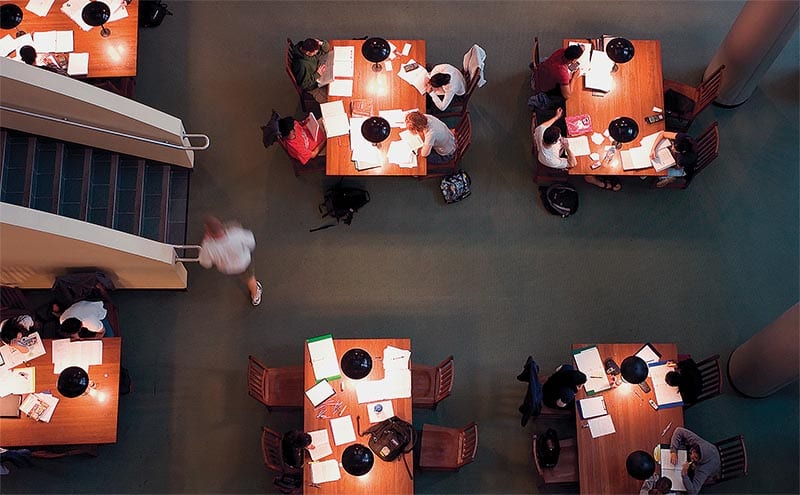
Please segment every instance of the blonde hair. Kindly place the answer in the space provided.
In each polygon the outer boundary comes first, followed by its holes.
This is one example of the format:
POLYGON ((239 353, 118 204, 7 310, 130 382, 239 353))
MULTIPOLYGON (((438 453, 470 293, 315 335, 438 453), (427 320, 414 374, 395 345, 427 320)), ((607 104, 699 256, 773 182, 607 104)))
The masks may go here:
POLYGON ((416 132, 422 132, 426 129, 427 125, 427 119, 424 115, 417 111, 415 111, 407 114, 405 118, 406 127, 410 130, 416 132))

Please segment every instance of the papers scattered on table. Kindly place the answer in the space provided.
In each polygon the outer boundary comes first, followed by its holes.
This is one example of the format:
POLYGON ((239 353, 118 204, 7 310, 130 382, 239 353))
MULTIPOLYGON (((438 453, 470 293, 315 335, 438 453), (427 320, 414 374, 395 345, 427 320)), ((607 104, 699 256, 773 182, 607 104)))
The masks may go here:
POLYGON ((607 414, 602 416, 593 418, 587 421, 591 434, 592 438, 595 438, 615 433, 615 428, 611 416, 607 414))
POLYGON ((402 52, 401 52, 403 56, 408 56, 412 47, 413 46, 409 43, 405 43, 403 48, 402 52))
POLYGON ((393 70, 393 65, 391 60, 387 60, 383 62, 384 65, 384 69, 388 72, 392 72, 393 70))
POLYGON ((16 40, 10 35, 4 35, 0 40, 0 56, 8 56, 12 52, 17 49, 16 40))
POLYGON ((335 46, 333 49, 334 54, 333 61, 333 74, 334 78, 352 78, 354 74, 354 46, 335 46))
POLYGON ((388 345, 384 352, 384 379, 356 383, 356 388, 358 403, 367 403, 398 398, 411 398, 411 372, 408 368, 408 360, 410 356, 410 351, 399 349, 388 345))
POLYGON ((335 392, 327 380, 323 380, 318 383, 305 392, 306 395, 315 408, 330 397, 335 394, 335 392))
POLYGON ((68 63, 67 72, 70 75, 88 75, 89 53, 76 53, 74 52, 69 54, 69 59, 68 63))
POLYGON ((55 0, 30 0, 26 6, 25 9, 41 17, 45 17, 54 3, 55 0))
POLYGON ((350 124, 347 115, 344 110, 343 102, 339 100, 323 103, 320 106, 322 115, 324 119, 328 138, 344 135, 348 133, 350 129, 350 124))
POLYGON ((401 168, 413 168, 417 166, 416 156, 405 141, 400 140, 398 141, 394 141, 390 143, 387 158, 388 162, 397 164, 401 168))
POLYGON ((592 51, 591 55, 590 68, 585 77, 585 84, 586 88, 607 92, 611 90, 613 86, 613 80, 611 74, 614 63, 607 55, 604 51, 592 51))
POLYGON ((330 424, 331 430, 333 434, 334 444, 338 446, 356 441, 356 437, 351 416, 347 415, 342 417, 331 419, 330 424))
POLYGON ((308 432, 312 439, 312 444, 307 448, 312 461, 316 461, 329 455, 332 454, 332 448, 330 444, 329 437, 327 429, 323 429, 315 431, 308 432))
POLYGON ((642 347, 635 355, 639 357, 649 364, 658 362, 661 357, 660 353, 650 344, 646 342, 642 347))
POLYGON ((54 365, 54 374, 58 374, 66 368, 72 366, 78 366, 88 372, 90 365, 98 365, 102 364, 102 340, 75 341, 73 342, 68 339, 60 339, 52 341, 52 361, 54 365))
POLYGON ((379 110, 379 116, 387 120, 391 127, 395 127, 400 128, 405 127, 405 117, 406 113, 402 110, 398 109, 391 109, 387 110, 379 110))
MULTIPOLYGON (((420 66, 409 72, 408 72, 401 68, 397 73, 398 77, 399 77, 416 88, 420 94, 425 94, 425 80, 429 73, 421 66, 420 66)), ((415 63, 414 59, 410 59, 404 65, 415 63)))
POLYGON ((584 387, 588 395, 589 395, 609 389, 611 386, 606 375, 604 366, 596 346, 591 346, 586 348, 574 350, 573 355, 575 361, 578 369, 587 376, 587 381, 584 387))
POLYGON ((594 132, 591 137, 592 142, 595 144, 600 145, 605 139, 605 138, 602 133, 594 132))
POLYGON ((68 0, 61 6, 60 10, 68 17, 72 20, 84 31, 89 31, 92 27, 84 22, 82 18, 82 8, 90 2, 90 0, 68 0))
POLYGON ((566 138, 569 144, 569 147, 575 156, 585 156, 590 155, 591 151, 589 147, 589 142, 588 137, 584 135, 576 137, 566 138))
POLYGON ((127 7, 126 9, 127 2, 124 0, 106 0, 111 12, 108 22, 112 22, 128 17, 127 7))
POLYGON ((686 491, 681 472, 683 464, 687 462, 687 452, 685 449, 677 450, 677 463, 673 465, 670 460, 671 454, 668 445, 662 445, 660 458, 661 476, 669 478, 672 482, 672 491, 686 491))
POLYGON ((582 399, 577 402, 579 413, 583 419, 588 419, 604 415, 608 413, 603 396, 591 397, 593 398, 582 399))
POLYGON ((59 399, 49 394, 43 393, 33 393, 28 395, 19 407, 20 411, 36 421, 48 422, 50 421, 59 399))
POLYGON ((389 345, 384 349, 383 360, 383 365, 385 370, 394 370, 398 369, 405 370, 409 369, 409 363, 411 351, 398 348, 389 345))
POLYGON ((328 95, 331 96, 335 96, 348 97, 352 96, 353 86, 353 79, 335 79, 329 84, 328 95))
POLYGON ((17 341, 17 346, 6 345, 0 346, 0 370, 8 370, 45 354, 45 350, 38 332, 33 333, 17 341), (16 347, 18 346, 28 351, 24 353, 16 347))
POLYGON ((16 394, 21 395, 35 392, 35 366, 28 368, 22 368, 11 370, 0 370, 0 397, 5 397, 11 394, 16 394))
POLYGON ((383 421, 394 416, 393 404, 392 401, 380 401, 373 403, 367 404, 367 407, 370 423, 375 423, 383 421))
POLYGON ((335 459, 318 462, 313 462, 310 464, 311 470, 312 483, 317 484, 326 482, 335 481, 341 478, 341 475, 338 461, 335 459))
POLYGON ((652 381, 656 402, 660 408, 668 408, 682 406, 683 402, 678 387, 673 387, 667 384, 665 379, 666 375, 669 371, 673 371, 673 367, 667 366, 666 361, 653 362, 649 364, 649 375, 652 381))
POLYGON ((72 52, 74 47, 73 36, 73 31, 47 31, 45 32, 37 32, 33 34, 33 45, 37 52, 42 53, 59 53, 72 52))
POLYGON ((410 131, 406 130, 400 132, 400 136, 402 140, 408 144, 411 149, 415 151, 422 147, 424 143, 420 137, 416 134, 415 134, 410 131))
POLYGON ((356 169, 361 170, 378 167, 384 162, 384 158, 381 153, 380 148, 364 138, 361 132, 361 127, 366 118, 360 117, 353 117, 351 120, 350 134, 351 156, 352 161, 356 162, 356 169))

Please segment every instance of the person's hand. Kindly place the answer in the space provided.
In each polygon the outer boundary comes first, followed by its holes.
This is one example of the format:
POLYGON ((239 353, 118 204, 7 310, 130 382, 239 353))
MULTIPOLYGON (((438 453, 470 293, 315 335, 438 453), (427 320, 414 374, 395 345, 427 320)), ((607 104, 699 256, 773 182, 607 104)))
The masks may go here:
POLYGON ((320 64, 317 70, 317 71, 321 76, 325 72, 327 68, 326 64, 320 64))
POLYGON ((560 119, 563 115, 563 110, 560 106, 559 108, 557 108, 555 115, 556 119, 560 119))
POLYGON ((576 79, 580 76, 581 72, 581 70, 579 66, 572 74, 571 77, 572 79, 576 79))
POLYGON ((681 474, 682 476, 686 476, 688 472, 689 464, 690 463, 684 463, 681 470, 681 474))
MULTIPOLYGON (((654 150, 652 150, 649 156, 650 160, 654 160, 656 156, 656 151, 654 150)), ((666 366, 670 366, 674 367, 675 366, 673 362, 673 364, 669 364, 672 362, 668 362, 666 366)))
POLYGON ((670 455, 670 462, 672 465, 676 465, 678 459, 677 452, 671 452, 670 455))

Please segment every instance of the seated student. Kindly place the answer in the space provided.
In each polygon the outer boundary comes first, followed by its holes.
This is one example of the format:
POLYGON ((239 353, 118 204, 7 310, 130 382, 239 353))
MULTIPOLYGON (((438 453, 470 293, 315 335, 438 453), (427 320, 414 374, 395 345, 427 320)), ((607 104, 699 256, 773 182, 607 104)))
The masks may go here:
MULTIPOLYGON (((553 117, 537 126, 534 132, 534 138, 538 151, 538 159, 543 165, 557 169, 565 169, 574 167, 577 163, 577 159, 569 147, 569 141, 562 137, 562 129, 556 123, 563 115, 563 109, 559 107, 553 117)), ((584 175, 585 181, 602 189, 616 191, 622 190, 621 184, 613 178, 598 178, 592 175, 584 175)))
POLYGON ((311 436, 307 433, 297 430, 290 430, 283 435, 281 443, 283 460, 286 465, 295 468, 302 469, 304 460, 304 449, 308 448, 311 444, 312 440, 311 436))
POLYGON ((675 493, 671 491, 672 487, 672 481, 666 477, 662 477, 658 474, 653 474, 652 476, 644 481, 639 493, 639 495, 666 495, 675 493))
POLYGON ((292 46, 291 55, 291 69, 296 81, 300 88, 311 93, 317 102, 322 103, 327 102, 327 89, 318 87, 317 80, 326 70, 334 70, 320 63, 323 56, 331 50, 330 44, 326 41, 309 38, 292 46))
POLYGON ((660 179, 656 184, 656 187, 660 188, 681 178, 681 180, 685 180, 690 179, 697 161, 697 155, 694 150, 694 141, 692 137, 685 133, 677 133, 665 131, 661 131, 654 141, 650 155, 651 160, 655 158, 657 150, 663 139, 671 140, 671 145, 669 149, 675 160, 676 164, 667 170, 668 176, 660 179))
POLYGON ((664 379, 668 385, 678 388, 684 403, 688 405, 697 401, 698 397, 702 390, 702 376, 694 360, 690 358, 677 363, 669 362, 668 365, 676 369, 667 373, 664 379))
POLYGON ((588 380, 585 374, 576 370, 570 365, 565 364, 558 367, 555 373, 549 377, 542 387, 543 399, 543 403, 547 406, 552 408, 565 409, 571 408, 574 402, 575 395, 580 387, 588 380))
POLYGON ((449 106, 455 96, 460 96, 465 94, 466 90, 466 82, 461 71, 449 64, 441 64, 433 67, 426 81, 426 91, 429 95, 433 104, 438 110, 443 111, 449 106))
POLYGON ((17 345, 17 341, 21 338, 26 336, 32 332, 34 324, 33 318, 29 315, 22 315, 15 317, 6 319, 0 322, 0 340, 3 344, 12 346, 21 352, 28 353, 28 348, 21 345, 17 345))
POLYGON ((58 331, 61 337, 67 337, 77 339, 98 339, 103 337, 104 335, 113 336, 113 330, 106 318, 107 312, 103 305, 103 301, 78 301, 65 310, 60 316, 59 321, 61 325, 58 331))
POLYGON ((435 117, 427 114, 423 114, 417 111, 406 114, 405 123, 408 130, 412 133, 419 136, 423 141, 423 145, 419 152, 421 156, 426 157, 429 164, 440 164, 449 162, 453 157, 456 151, 455 136, 443 122, 435 117))
POLYGON ((305 165, 312 159, 320 155, 327 143, 326 134, 322 126, 320 126, 316 141, 308 127, 308 121, 312 117, 308 116, 303 121, 299 122, 292 117, 284 117, 278 121, 281 142, 290 156, 305 165))
POLYGON ((716 447, 689 430, 678 426, 673 433, 670 445, 670 461, 673 465, 677 464, 677 449, 688 449, 688 462, 683 464, 681 472, 683 482, 686 488, 686 493, 691 495, 699 492, 706 480, 720 473, 721 463, 719 452, 716 447))
POLYGON ((559 104, 571 97, 574 90, 579 89, 576 82, 579 78, 581 71, 576 61, 583 55, 583 48, 579 45, 572 45, 564 49, 559 49, 554 52, 545 60, 540 63, 537 68, 536 87, 539 92, 545 93, 550 97, 554 104, 559 104))

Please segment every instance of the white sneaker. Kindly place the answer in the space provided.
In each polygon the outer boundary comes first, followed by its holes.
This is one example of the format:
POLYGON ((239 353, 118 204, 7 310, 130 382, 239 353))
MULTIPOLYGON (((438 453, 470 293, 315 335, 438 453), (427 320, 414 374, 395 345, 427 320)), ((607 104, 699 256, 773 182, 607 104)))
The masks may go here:
POLYGON ((253 306, 258 306, 261 302, 262 298, 263 288, 260 282, 257 281, 257 292, 256 294, 251 300, 253 306))

